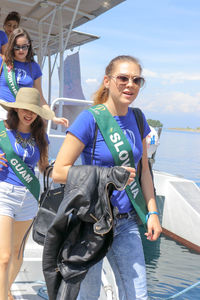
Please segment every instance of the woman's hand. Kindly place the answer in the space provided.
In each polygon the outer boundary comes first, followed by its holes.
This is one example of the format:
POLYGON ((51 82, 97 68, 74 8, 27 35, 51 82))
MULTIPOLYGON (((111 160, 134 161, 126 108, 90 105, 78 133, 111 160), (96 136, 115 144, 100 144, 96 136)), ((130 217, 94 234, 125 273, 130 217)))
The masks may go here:
POLYGON ((132 182, 133 182, 136 175, 136 171, 135 168, 130 167, 122 166, 124 168, 128 171, 130 172, 129 178, 127 184, 128 185, 132 182))
POLYGON ((148 240, 153 241, 157 240, 160 235, 162 231, 162 230, 159 219, 158 215, 154 214, 151 214, 148 219, 147 224, 148 232, 146 233, 145 234, 148 240))
MULTIPOLYGON (((7 167, 9 166, 4 162, 7 162, 7 159, 3 156, 5 156, 5 153, 1 153, 0 156, 0 165, 7 167)), ((0 168, 0 172, 2 170, 1 166, 0 168)))
POLYGON ((53 121, 55 124, 60 124, 66 127, 70 126, 69 125, 69 120, 65 118, 61 117, 62 118, 55 117, 54 116, 53 121))

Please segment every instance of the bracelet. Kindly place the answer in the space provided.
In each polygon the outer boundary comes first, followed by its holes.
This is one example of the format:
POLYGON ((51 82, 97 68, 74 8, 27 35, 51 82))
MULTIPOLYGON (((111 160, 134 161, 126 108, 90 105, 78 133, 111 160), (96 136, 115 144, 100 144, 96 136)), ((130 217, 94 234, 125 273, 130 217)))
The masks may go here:
POLYGON ((146 216, 146 224, 148 220, 150 216, 150 215, 154 214, 159 215, 159 213, 155 211, 151 212, 148 212, 146 216))

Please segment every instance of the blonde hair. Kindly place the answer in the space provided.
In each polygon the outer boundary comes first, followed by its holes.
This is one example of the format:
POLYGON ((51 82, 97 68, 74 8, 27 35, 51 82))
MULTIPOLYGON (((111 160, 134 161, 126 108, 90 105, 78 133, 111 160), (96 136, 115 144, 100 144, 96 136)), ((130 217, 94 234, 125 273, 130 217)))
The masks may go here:
MULTIPOLYGON (((114 68, 116 63, 127 62, 135 63, 139 68, 140 69, 140 73, 142 72, 142 68, 139 62, 139 60, 132 56, 126 55, 120 55, 122 56, 118 56, 111 60, 105 70, 105 75, 110 76, 112 75, 114 68)), ((109 93, 109 89, 104 86, 104 83, 103 80, 98 90, 94 93, 93 98, 94 105, 105 103, 107 101, 109 93)))

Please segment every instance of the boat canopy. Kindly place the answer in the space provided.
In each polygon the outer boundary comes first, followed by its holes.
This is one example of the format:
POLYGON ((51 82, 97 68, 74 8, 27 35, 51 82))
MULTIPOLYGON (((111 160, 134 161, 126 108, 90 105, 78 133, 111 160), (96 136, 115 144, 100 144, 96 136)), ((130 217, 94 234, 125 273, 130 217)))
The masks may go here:
POLYGON ((38 61, 42 69, 47 55, 49 59, 49 99, 51 94, 51 78, 58 55, 60 60, 59 67, 59 77, 60 81, 59 92, 59 97, 63 96, 63 58, 64 51, 84 44, 99 38, 100 37, 89 34, 75 31, 73 29, 97 17, 125 0, 31 0, 5 0, 7 1, 2 1, 0 11, 0 26, 3 27, 4 20, 8 13, 12 11, 16 11, 20 13, 21 17, 21 21, 20 26, 26 29, 31 36, 34 50, 38 57, 38 61), (52 54, 56 54, 56 56, 52 68, 51 63, 51 59, 52 54))
MULTIPOLYGON (((126 0, 30 0, 7 0, 5 1, 1 1, 0 16, 0 25, 3 29, 3 22, 8 13, 12 11, 17 11, 21 16, 21 21, 20 26, 27 30, 31 37, 33 42, 33 48, 38 57, 38 61, 42 69, 43 68, 46 56, 49 58, 49 78, 50 80, 58 54, 59 52, 59 77, 60 81, 59 96, 63 96, 63 55, 65 50, 80 46, 88 42, 98 39, 100 37, 93 35, 76 31, 73 29, 93 19, 111 9, 126 0), (56 54, 55 60, 53 66, 51 66, 50 58, 52 54, 56 54)), ((49 79, 49 87, 51 90, 51 83, 49 79)))

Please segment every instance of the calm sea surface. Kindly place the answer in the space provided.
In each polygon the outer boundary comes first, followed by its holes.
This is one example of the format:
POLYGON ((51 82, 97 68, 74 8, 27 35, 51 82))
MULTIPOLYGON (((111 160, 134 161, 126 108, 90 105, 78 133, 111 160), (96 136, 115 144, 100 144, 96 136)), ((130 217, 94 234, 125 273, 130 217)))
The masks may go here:
MULTIPOLYGON (((152 244, 148 241, 144 240, 145 257, 146 261, 148 286, 150 299, 187 299, 196 300, 200 299, 200 254, 198 254, 189 250, 185 247, 162 235, 158 242, 152 244), (184 293, 180 292, 196 284, 198 285, 184 293)), ((154 169, 182 176, 188 179, 194 180, 200 187, 200 133, 193 133, 167 130, 163 130, 161 135, 160 142, 156 155, 156 161, 154 165, 154 169)), ((200 227, 196 229, 200 231, 200 227)))

